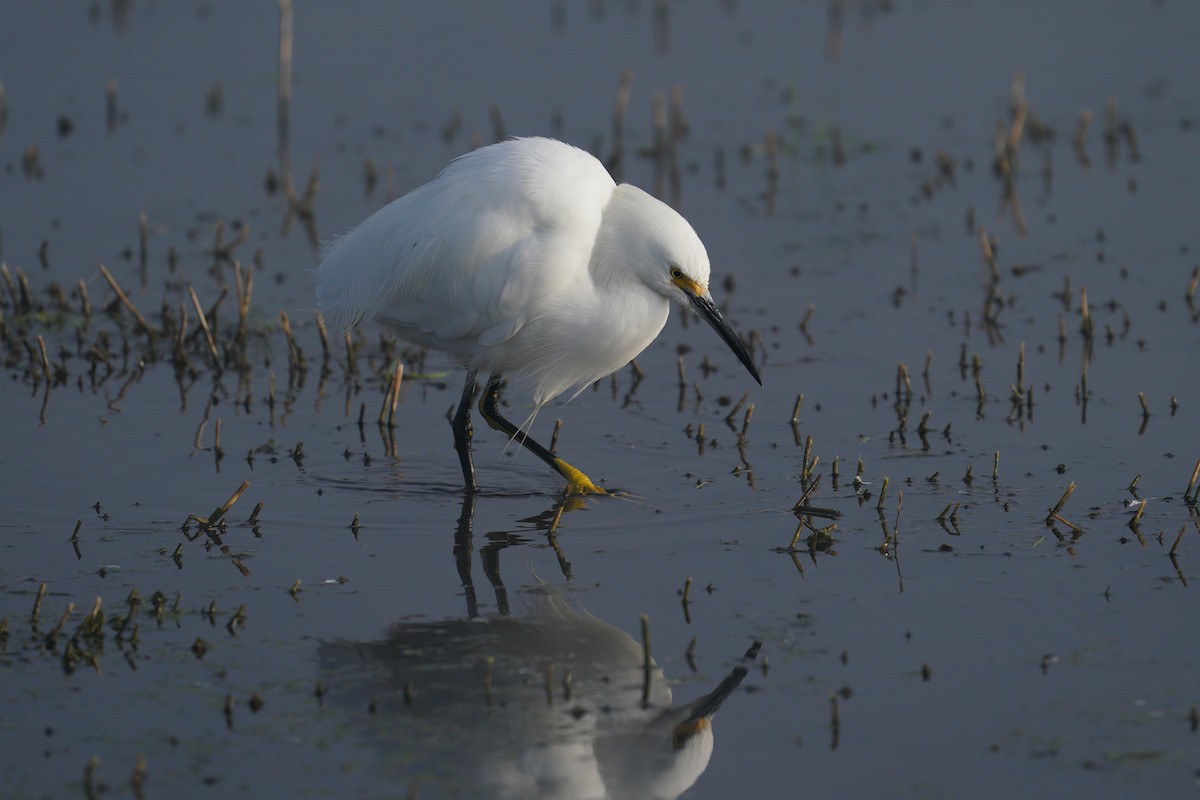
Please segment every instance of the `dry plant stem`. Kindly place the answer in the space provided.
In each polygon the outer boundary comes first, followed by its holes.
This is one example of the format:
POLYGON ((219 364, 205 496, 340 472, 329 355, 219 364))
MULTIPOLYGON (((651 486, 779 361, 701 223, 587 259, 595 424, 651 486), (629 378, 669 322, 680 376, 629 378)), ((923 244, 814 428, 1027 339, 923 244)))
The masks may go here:
POLYGON ((328 361, 329 355, 329 346, 327 328, 325 321, 321 313, 318 309, 315 313, 316 323, 321 343, 322 349, 323 359, 328 361))
POLYGON ((253 287, 253 269, 243 270, 240 262, 236 260, 233 263, 239 322, 238 331, 238 340, 244 344, 247 332, 248 315, 253 287))
POLYGON ((1000 278, 1000 274, 996 265, 995 256, 986 229, 980 228, 979 233, 980 244, 983 257, 991 275, 993 282, 998 282, 1000 278))
POLYGON ((53 382, 53 378, 46 347, 43 337, 39 334, 36 338, 39 348, 41 362, 40 362, 48 385, 53 382))
POLYGON ((1071 481, 1058 502, 1050 511, 1047 517, 1048 522, 1057 515, 1062 509, 1076 488, 1076 483, 1071 481))
POLYGON ((1170 557, 1175 557, 1179 546, 1187 527, 1185 523, 1181 528, 1169 552, 1170 557))
POLYGON ((152 341, 155 335, 154 331, 131 301, 122 290, 116 280, 104 265, 100 263, 99 270, 101 274, 117 296, 122 305, 133 315, 139 326, 147 335, 152 341))
POLYGON ((302 372, 306 369, 302 351, 295 339, 292 332, 289 319, 285 311, 281 309, 279 317, 282 329, 285 335, 288 347, 289 359, 289 367, 302 372))
POLYGON ((39 616, 41 605, 47 589, 47 583, 41 582, 35 596, 35 600, 31 614, 30 621, 32 625, 36 625, 37 620, 39 616))
POLYGON ((731 410, 726 416, 724 420, 729 425, 733 426, 733 420, 751 395, 748 391, 737 401, 731 410))
POLYGON ((193 287, 189 285, 188 290, 193 306, 198 316, 199 325, 203 332, 211 354, 213 357, 215 366, 220 370, 220 358, 218 349, 206 316, 193 287))
POLYGON ((348 374, 353 375, 357 374, 356 354, 350 332, 348 330, 344 335, 345 348, 347 356, 348 374))
POLYGON ((208 525, 213 525, 222 518, 250 485, 249 481, 244 481, 240 486, 222 506, 216 508, 207 520, 208 525))
POLYGON ((91 317, 91 307, 90 298, 88 294, 86 281, 82 277, 79 281, 78 286, 80 296, 81 314, 86 319, 91 317))
POLYGON ((1084 532, 1082 528, 1063 517, 1058 512, 1052 515, 1051 520, 1059 522, 1071 529, 1073 532, 1081 534, 1084 532))
POLYGON ((746 409, 741 430, 738 438, 744 440, 746 434, 754 412, 755 407, 755 403, 750 403, 746 409))
MULTIPOLYGON (((1189 483, 1185 492, 1185 500, 1188 500, 1191 496, 1193 492, 1193 487, 1197 486, 1197 481, 1200 476, 1200 460, 1198 460, 1191 476, 1189 483)), ((1195 490, 1199 496, 1200 494, 1200 489, 1195 490)))

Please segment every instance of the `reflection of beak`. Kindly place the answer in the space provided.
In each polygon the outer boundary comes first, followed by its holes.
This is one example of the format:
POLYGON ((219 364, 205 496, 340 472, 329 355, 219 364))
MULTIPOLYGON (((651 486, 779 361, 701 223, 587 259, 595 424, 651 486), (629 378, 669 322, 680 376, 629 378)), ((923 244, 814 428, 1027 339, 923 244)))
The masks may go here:
POLYGON ((702 293, 691 290, 700 288, 693 283, 691 287, 682 287, 691 302, 692 306, 700 316, 708 322, 721 338, 730 348, 758 383, 762 386, 762 380, 758 371, 753 362, 750 354, 720 313, 711 297, 707 292, 702 293))
POLYGON ((737 688, 748 672, 744 667, 737 667, 718 686, 714 691, 699 698, 690 704, 688 716, 675 726, 673 742, 677 750, 691 737, 709 727, 711 718, 715 715, 722 704, 737 688))

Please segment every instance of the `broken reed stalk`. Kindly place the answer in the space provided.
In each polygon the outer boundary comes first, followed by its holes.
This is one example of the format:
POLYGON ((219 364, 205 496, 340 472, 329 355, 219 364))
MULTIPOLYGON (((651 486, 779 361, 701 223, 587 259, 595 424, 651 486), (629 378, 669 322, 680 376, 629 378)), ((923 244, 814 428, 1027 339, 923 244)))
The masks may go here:
POLYGON ((748 391, 736 402, 730 412, 726 416, 724 420, 728 425, 732 426, 735 417, 749 398, 750 394, 748 391))
POLYGON ((1200 497, 1200 487, 1196 491, 1196 497, 1192 497, 1193 489, 1197 484, 1197 481, 1200 476, 1200 460, 1198 460, 1194 469, 1190 480, 1184 495, 1186 501, 1190 501, 1194 503, 1197 497, 1200 497))
POLYGON ((889 482, 889 476, 884 476, 881 486, 879 496, 876 507, 877 510, 882 510, 883 508, 887 493, 889 482))
POLYGON ((37 591, 30 619, 31 625, 36 625, 39 616, 41 605, 47 589, 47 583, 41 582, 37 591))
POLYGON ((802 512, 808 504, 808 500, 818 487, 819 481, 814 481, 805 489, 801 496, 791 509, 792 513, 797 514, 802 512))
POLYGON ((791 424, 796 424, 801 410, 804 398, 804 394, 798 394, 793 409, 791 419, 791 424))
POLYGON ((1137 510, 1129 523, 1132 528, 1140 524, 1140 520, 1148 503, 1148 499, 1142 499, 1140 502, 1137 510))
POLYGON ((562 428, 563 420, 559 417, 556 421, 552 434, 550 442, 549 450, 552 454, 556 452, 557 442, 562 428))
POLYGON ((143 278, 145 278, 145 271, 147 266, 148 256, 148 219, 146 213, 142 212, 139 217, 139 266, 143 273, 143 278))
POLYGON ((1093 120, 1093 114, 1088 110, 1083 110, 1080 115, 1072 137, 1072 143, 1076 151, 1078 157, 1082 165, 1086 168, 1090 162, 1087 156, 1085 148, 1085 139, 1089 128, 1093 120))
POLYGON ((743 420, 743 424, 738 437, 740 440, 744 441, 746 434, 754 412, 755 407, 755 403, 750 403, 747 407, 743 420))
POLYGON ((804 529, 804 521, 800 520, 792 539, 787 549, 789 551, 794 551, 800 539, 800 537, 804 529))
POLYGON ((286 338, 288 346, 289 369, 301 372, 306 371, 303 352, 294 338, 286 311, 281 310, 279 315, 281 326, 286 338))
POLYGON ((185 348, 188 321, 188 315, 186 303, 181 302, 179 306, 179 327, 175 343, 175 353, 177 361, 185 364, 188 360, 185 348))
POLYGON ((40 334, 35 337, 39 347, 40 357, 40 362, 47 381, 47 385, 53 382, 52 374, 46 346, 43 338, 40 334))
POLYGON ((85 280, 81 278, 78 283, 79 295, 80 295, 81 313, 85 319, 90 318, 91 312, 91 305, 89 296, 87 290, 87 285, 85 280))
POLYGON ((898 402, 911 400, 912 394, 912 389, 911 378, 905 362, 899 362, 897 370, 896 389, 895 394, 898 402))
POLYGON ((994 251, 987 233, 985 229, 979 228, 979 235, 981 250, 985 263, 988 267, 993 282, 998 282, 1000 279, 1000 274, 996 265, 996 261, 994 251))
POLYGON ((814 441, 813 435, 808 435, 806 438, 804 450, 802 458, 802 477, 806 479, 809 471, 810 458, 814 441))
POLYGON ((1185 523, 1181 528, 1169 552, 1169 556, 1173 558, 1175 557, 1178 548, 1181 542, 1187 527, 1185 523))
POLYGON ((1080 295, 1081 299, 1081 331, 1087 340, 1091 340, 1094 332, 1094 323, 1090 314, 1090 308, 1087 296, 1087 288, 1082 286, 1080 295))
POLYGON ((398 402, 399 396, 404 370, 403 363, 398 361, 392 379, 391 384, 390 395, 387 400, 387 427, 392 430, 395 426, 394 418, 398 402))
POLYGON ((314 312, 317 327, 322 348, 323 361, 327 362, 329 358, 329 346, 327 328, 324 318, 319 309, 314 312))
POLYGON ((1147 401, 1143 392, 1139 391, 1137 394, 1139 402, 1141 406, 1144 418, 1151 416, 1147 401))
POLYGON ((1018 394, 1024 395, 1025 385, 1025 343, 1021 341, 1020 345, 1017 372, 1017 381, 1016 386, 1018 394))
POLYGON ((210 526, 215 525, 228 511, 250 485, 250 481, 244 481, 241 485, 222 506, 216 508, 210 516, 205 522, 210 526))
POLYGON ((1076 488, 1076 483, 1071 481, 1056 505, 1052 508, 1047 516, 1046 521, 1050 522, 1058 515, 1076 488))
POLYGON ((1084 530, 1074 523, 1065 517, 1062 516, 1060 512, 1050 518, 1055 522, 1060 522, 1065 525, 1077 534, 1084 533, 1084 530))
POLYGON ((133 315, 139 326, 153 342, 156 333, 121 288, 116 280, 104 265, 100 263, 99 271, 116 295, 121 304, 133 315))
POLYGON ((242 269, 240 261, 234 259, 233 263, 238 316, 239 321, 237 337, 239 342, 245 344, 247 333, 248 315, 253 287, 253 268, 245 270, 242 269))
POLYGON ((208 323, 207 317, 201 305, 197 295, 193 287, 189 285, 188 290, 193 306, 197 314, 200 327, 203 332, 215 365, 218 371, 221 369, 219 351, 208 323))
POLYGON ((953 519, 960 505, 959 503, 952 503, 946 505, 940 514, 936 517, 936 521, 941 522, 945 520, 949 514, 952 520, 953 519))
POLYGON ((351 336, 350 331, 344 332, 344 340, 347 357, 348 370, 348 374, 353 375, 357 375, 356 353, 351 336))

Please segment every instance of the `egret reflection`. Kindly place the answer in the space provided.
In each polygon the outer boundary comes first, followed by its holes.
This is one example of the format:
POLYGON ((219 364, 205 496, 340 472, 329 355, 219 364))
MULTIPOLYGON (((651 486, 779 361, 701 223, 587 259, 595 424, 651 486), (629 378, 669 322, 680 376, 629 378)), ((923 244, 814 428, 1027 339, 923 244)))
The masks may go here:
MULTIPOLYGON (((664 671, 652 661, 646 668, 641 642, 581 608, 568 586, 535 586, 507 594, 496 571, 488 570, 490 582, 504 600, 496 614, 471 616, 478 609, 470 600, 468 617, 442 621, 399 621, 375 641, 330 641, 317 647, 325 702, 343 711, 352 736, 357 734, 402 784, 440 796, 585 799, 618 798, 675 798, 691 787, 706 769, 714 748, 712 717, 747 675, 746 666, 737 665, 707 693, 676 706, 664 671)), ((455 558, 461 574, 464 530, 472 515, 463 513, 455 558)), ((746 654, 753 659, 757 644, 746 654)))

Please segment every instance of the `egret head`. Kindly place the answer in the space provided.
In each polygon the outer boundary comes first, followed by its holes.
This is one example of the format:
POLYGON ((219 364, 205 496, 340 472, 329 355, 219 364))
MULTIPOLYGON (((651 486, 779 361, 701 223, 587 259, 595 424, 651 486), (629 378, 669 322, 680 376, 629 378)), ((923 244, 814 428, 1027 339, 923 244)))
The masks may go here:
POLYGON ((597 241, 597 248, 612 249, 604 255, 618 258, 621 263, 613 265, 619 270, 629 270, 655 291, 697 312, 717 333, 761 386, 762 380, 750 354, 718 310, 709 290, 710 264, 706 249, 691 225, 674 209, 634 186, 623 184, 616 187, 597 241))

